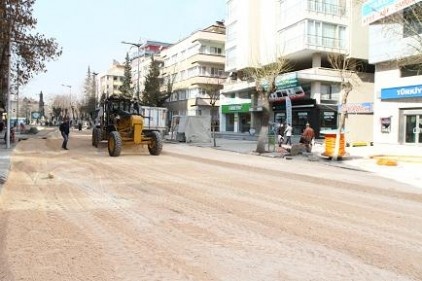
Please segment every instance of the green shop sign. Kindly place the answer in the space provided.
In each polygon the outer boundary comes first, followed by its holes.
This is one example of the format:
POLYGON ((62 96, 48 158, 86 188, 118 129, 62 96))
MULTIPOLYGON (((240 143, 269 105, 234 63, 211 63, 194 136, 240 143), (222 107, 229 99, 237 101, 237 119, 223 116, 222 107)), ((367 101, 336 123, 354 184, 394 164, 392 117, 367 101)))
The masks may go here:
POLYGON ((297 73, 293 72, 295 73, 289 73, 277 76, 275 79, 275 85, 278 91, 279 90, 284 89, 297 87, 298 85, 297 73))
POLYGON ((226 105, 222 105, 222 112, 223 114, 232 113, 245 112, 249 112, 250 104, 251 103, 246 103, 244 104, 238 104, 226 105))

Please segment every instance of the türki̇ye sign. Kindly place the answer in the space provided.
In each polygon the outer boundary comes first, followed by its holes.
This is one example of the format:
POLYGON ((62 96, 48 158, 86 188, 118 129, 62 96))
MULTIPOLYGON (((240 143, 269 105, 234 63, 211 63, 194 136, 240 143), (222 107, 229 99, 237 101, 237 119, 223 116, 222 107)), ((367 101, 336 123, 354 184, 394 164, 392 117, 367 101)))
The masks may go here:
POLYGON ((407 86, 391 88, 387 88, 381 89, 381 99, 392 99, 413 98, 422 98, 422 85, 414 85, 410 86, 407 86))

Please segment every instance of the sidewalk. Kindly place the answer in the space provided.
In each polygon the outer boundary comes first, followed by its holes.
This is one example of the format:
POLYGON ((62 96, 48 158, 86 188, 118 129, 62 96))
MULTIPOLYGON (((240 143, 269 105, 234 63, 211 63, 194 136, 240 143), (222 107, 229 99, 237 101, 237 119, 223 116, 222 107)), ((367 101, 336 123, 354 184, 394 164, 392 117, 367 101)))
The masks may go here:
POLYGON ((36 134, 22 134, 18 132, 15 134, 16 141, 10 144, 10 148, 7 148, 6 142, 4 140, 4 136, 7 130, 0 131, 0 191, 2 186, 6 181, 9 173, 10 167, 10 157, 15 147, 20 140, 31 138, 40 138, 44 137, 48 134, 56 129, 55 127, 39 127, 39 132, 36 134))
MULTIPOLYGON (((352 169, 371 172, 383 177, 393 179, 393 180, 409 184, 416 187, 422 188, 422 146, 379 144, 373 146, 345 147, 346 154, 342 159, 337 161, 328 159, 322 155, 325 150, 324 143, 317 143, 313 148, 311 153, 306 153, 294 156, 289 156, 283 158, 283 153, 277 152, 277 147, 274 152, 270 145, 270 152, 262 154, 260 156, 285 159, 291 159, 307 161, 316 161, 323 164, 335 166, 341 168, 352 169)), ((213 148, 213 143, 204 143, 186 144, 201 147, 206 147, 245 154, 258 155, 256 151, 257 140, 242 140, 218 138, 216 140, 217 147, 213 148)))

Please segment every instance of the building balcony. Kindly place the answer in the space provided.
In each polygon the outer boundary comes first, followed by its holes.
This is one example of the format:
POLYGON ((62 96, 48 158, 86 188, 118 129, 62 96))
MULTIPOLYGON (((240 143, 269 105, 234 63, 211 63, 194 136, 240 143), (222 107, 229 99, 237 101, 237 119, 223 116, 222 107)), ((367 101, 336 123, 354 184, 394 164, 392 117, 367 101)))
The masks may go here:
POLYGON ((338 16, 342 16, 345 15, 346 10, 344 6, 342 5, 338 5, 327 3, 321 3, 321 1, 309 0, 307 0, 305 4, 306 6, 306 10, 309 12, 320 13, 326 15, 338 16))
POLYGON ((284 42, 285 47, 284 54, 289 57, 291 56, 295 57, 295 53, 299 54, 303 57, 304 53, 308 52, 310 56, 315 51, 319 52, 334 53, 347 53, 348 46, 346 40, 342 39, 306 34, 302 34, 284 42))
POLYGON ((328 21, 332 23, 337 24, 348 25, 348 14, 345 5, 340 5, 325 3, 321 3, 321 1, 311 0, 286 0, 281 6, 281 17, 279 25, 279 29, 287 28, 296 24, 304 20, 320 20, 328 21))
POLYGON ((224 82, 225 78, 226 77, 208 76, 195 76, 180 82, 175 83, 175 85, 183 84, 194 85, 220 85, 222 86, 224 82))
POLYGON ((220 44, 225 42, 225 34, 223 33, 212 32, 206 31, 199 31, 192 35, 190 39, 192 43, 198 42, 198 41, 202 43, 202 42, 206 42, 208 44, 214 42, 220 43, 220 44))
POLYGON ((213 64, 224 65, 225 63, 225 58, 223 55, 211 54, 201 53, 199 53, 192 56, 187 59, 187 63, 191 64, 200 63, 213 64))

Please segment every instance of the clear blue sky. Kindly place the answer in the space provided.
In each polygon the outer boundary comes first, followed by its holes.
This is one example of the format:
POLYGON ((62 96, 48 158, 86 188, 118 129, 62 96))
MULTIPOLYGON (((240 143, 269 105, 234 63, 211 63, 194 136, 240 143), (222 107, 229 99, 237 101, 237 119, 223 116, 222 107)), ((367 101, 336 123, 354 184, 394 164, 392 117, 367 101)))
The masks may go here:
POLYGON ((99 72, 106 71, 111 65, 114 59, 123 62, 130 45, 123 45, 120 41, 139 42, 140 38, 164 42, 173 43, 187 36, 194 31, 208 26, 219 20, 223 20, 226 15, 225 0, 92 0, 37 0, 34 7, 34 17, 38 19, 37 31, 50 38, 55 38, 63 49, 63 54, 58 60, 47 63, 47 73, 40 74, 20 89, 20 95, 38 99, 38 95, 42 90, 46 101, 56 95, 69 94, 69 88, 63 87, 62 84, 71 85, 72 96, 82 92, 83 84, 89 65, 92 71, 99 72))

